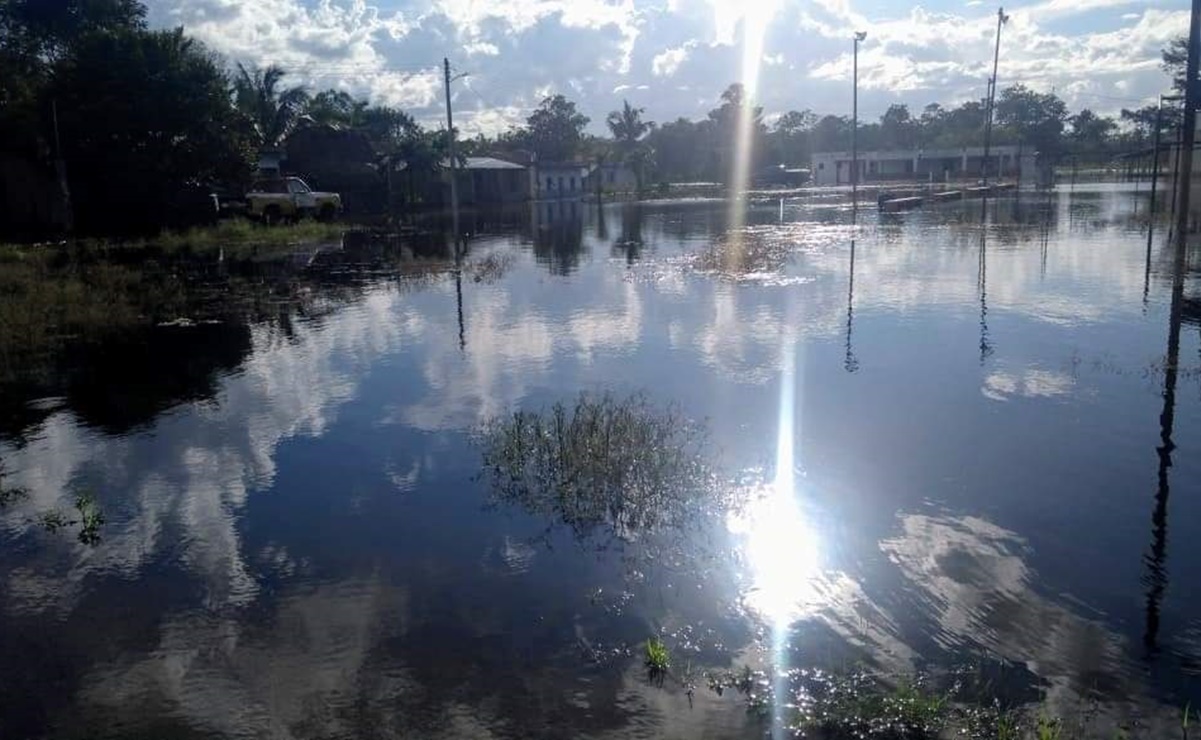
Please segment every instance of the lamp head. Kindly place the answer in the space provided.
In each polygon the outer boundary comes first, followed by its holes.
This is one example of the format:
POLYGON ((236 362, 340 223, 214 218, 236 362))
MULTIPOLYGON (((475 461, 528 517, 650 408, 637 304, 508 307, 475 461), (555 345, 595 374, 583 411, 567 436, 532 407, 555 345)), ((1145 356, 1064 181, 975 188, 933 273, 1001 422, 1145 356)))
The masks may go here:
POLYGON ((859 31, 855 32, 854 39, 857 42, 861 42, 865 40, 868 34, 864 31, 859 31))

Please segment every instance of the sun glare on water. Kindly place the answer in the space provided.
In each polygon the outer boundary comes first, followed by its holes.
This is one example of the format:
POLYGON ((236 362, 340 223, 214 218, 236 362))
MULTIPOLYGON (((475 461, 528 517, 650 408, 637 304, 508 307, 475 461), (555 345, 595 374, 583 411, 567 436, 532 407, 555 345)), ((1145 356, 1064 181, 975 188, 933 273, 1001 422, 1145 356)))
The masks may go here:
MULTIPOLYGON (((786 704, 789 647, 788 635, 794 621, 805 616, 817 602, 819 595, 815 586, 820 572, 820 543, 799 499, 802 494, 796 475, 795 445, 796 389, 799 385, 795 371, 795 343, 786 341, 783 350, 777 440, 775 476, 762 495, 739 514, 731 516, 728 525, 731 532, 742 537, 745 557, 751 584, 744 597, 747 606, 770 623, 772 638, 772 659, 777 709, 786 704)), ((773 737, 783 737, 782 715, 778 711, 773 720, 773 737)))

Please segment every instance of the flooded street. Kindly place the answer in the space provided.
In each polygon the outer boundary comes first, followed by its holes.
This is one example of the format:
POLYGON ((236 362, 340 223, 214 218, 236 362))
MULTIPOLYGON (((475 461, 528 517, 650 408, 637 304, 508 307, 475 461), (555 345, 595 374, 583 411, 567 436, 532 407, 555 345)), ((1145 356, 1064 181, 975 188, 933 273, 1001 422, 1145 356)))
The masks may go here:
POLYGON ((163 285, 135 307, 97 306, 70 336, 40 321, 33 290, 10 303, 4 378, 0 440, 5 505, 0 511, 0 737, 491 738, 761 737, 773 728, 754 693, 711 689, 716 677, 748 668, 794 705, 801 670, 857 668, 884 677, 970 675, 1005 705, 1031 704, 1145 737, 1179 732, 1180 709, 1199 696, 1201 638, 1201 287, 1191 273, 1184 279, 1177 348, 1171 349, 1172 253, 1164 233, 1146 237, 1147 193, 1104 184, 988 201, 950 203, 898 215, 861 209, 856 230, 844 197, 821 193, 730 204, 719 201, 622 203, 542 202, 509 214, 463 216, 470 236, 458 271, 444 237, 359 238, 282 257, 119 263, 141 285, 163 285), (43 527, 46 511, 74 512, 85 493, 103 514, 98 543, 81 542, 79 526, 43 527), (649 680, 644 645, 657 636, 671 654, 667 676, 649 680))

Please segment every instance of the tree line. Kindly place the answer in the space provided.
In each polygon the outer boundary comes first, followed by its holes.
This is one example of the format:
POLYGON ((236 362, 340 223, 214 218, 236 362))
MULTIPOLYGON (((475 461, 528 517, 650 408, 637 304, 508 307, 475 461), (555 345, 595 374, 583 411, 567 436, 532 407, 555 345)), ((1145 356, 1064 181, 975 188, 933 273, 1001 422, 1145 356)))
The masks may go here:
MULTIPOLYGON (((0 4, 0 207, 11 212, 37 188, 19 188, 20 176, 32 166, 44 181, 69 192, 79 228, 85 231, 154 229, 187 217, 189 204, 219 184, 237 188, 251 177, 259 151, 283 147, 298 130, 318 125, 354 132, 369 142, 385 173, 402 160, 408 172, 435 172, 445 160, 446 132, 424 128, 408 113, 333 89, 317 92, 286 84, 287 70, 232 65, 180 29, 150 30, 145 7, 139 0, 6 0, 0 4)), ((627 102, 606 116, 607 137, 587 133, 591 121, 564 95, 549 95, 523 123, 495 136, 479 135, 461 142, 461 154, 488 154, 551 161, 575 160, 621 162, 631 166, 639 182, 724 181, 730 174, 739 122, 746 121, 756 167, 780 164, 806 167, 813 152, 850 149, 850 118, 791 109, 768 122, 740 84, 730 85, 703 119, 655 123, 627 102)), ((1062 98, 1017 84, 1000 91, 995 110, 995 142, 1026 144, 1052 160, 1069 153, 1102 161, 1118 152, 1145 147, 1154 134, 1156 108, 1150 106, 1107 117, 1086 109, 1070 114, 1062 98)), ((891 105, 878 121, 861 123, 858 133, 860 149, 955 147, 980 144, 986 101, 972 100, 950 108, 934 102, 915 115, 905 104, 891 105)), ((1163 51, 1163 68, 1182 91, 1187 44, 1182 36, 1163 51)))

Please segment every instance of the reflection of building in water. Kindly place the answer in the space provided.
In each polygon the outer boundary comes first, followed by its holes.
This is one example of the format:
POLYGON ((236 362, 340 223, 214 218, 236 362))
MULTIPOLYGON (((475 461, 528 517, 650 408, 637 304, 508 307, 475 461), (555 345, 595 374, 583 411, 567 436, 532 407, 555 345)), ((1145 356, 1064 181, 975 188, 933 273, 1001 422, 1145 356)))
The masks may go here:
POLYGON ((563 199, 531 202, 530 207, 532 216, 534 253, 539 262, 546 264, 553 274, 569 274, 578 267, 583 253, 584 211, 587 206, 579 201, 563 199))

